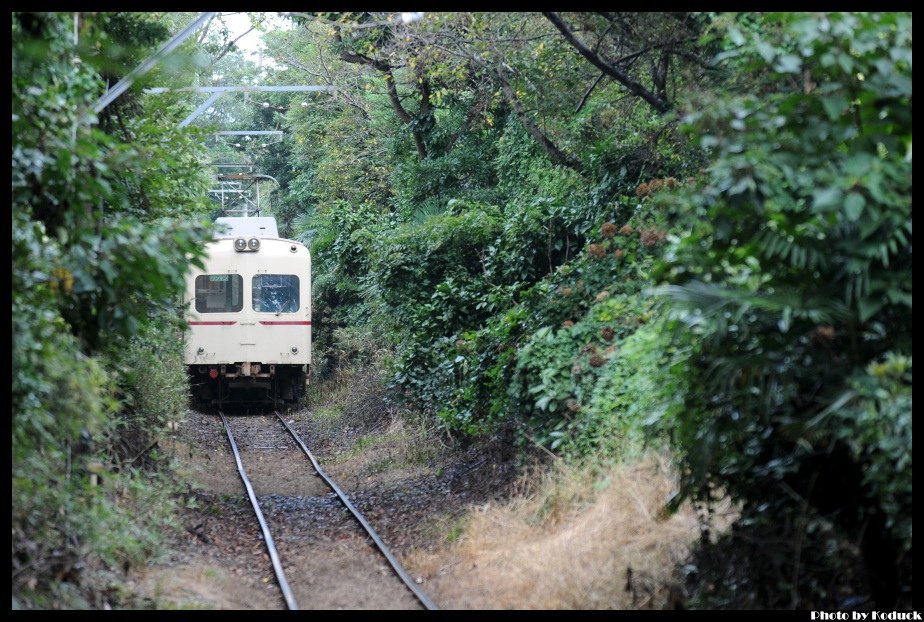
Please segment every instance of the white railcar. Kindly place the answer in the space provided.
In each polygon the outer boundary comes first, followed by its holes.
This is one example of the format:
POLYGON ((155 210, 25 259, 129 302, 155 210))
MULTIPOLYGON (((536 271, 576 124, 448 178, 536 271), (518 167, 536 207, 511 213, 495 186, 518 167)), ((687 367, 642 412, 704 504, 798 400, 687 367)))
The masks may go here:
POLYGON ((185 299, 189 329, 185 336, 185 361, 190 375, 193 400, 200 405, 219 404, 228 401, 297 401, 305 392, 311 367, 311 259, 309 249, 299 242, 278 237, 275 221, 271 218, 242 217, 217 219, 227 229, 208 244, 204 270, 193 267, 187 275, 185 299))

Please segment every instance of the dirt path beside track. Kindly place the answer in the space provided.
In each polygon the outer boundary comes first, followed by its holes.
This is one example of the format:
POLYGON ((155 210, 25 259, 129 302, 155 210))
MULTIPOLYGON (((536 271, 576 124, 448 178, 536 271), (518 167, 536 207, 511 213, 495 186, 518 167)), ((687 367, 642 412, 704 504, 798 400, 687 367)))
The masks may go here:
MULTIPOLYGON (((412 551, 427 551, 443 543, 469 507, 500 496, 512 477, 511 461, 487 454, 449 449, 432 440, 425 441, 401 419, 387 415, 367 417, 335 416, 321 408, 285 412, 286 418, 308 444, 330 476, 339 483, 426 592, 429 577, 407 562, 412 551)), ((137 602, 158 608, 207 609, 284 609, 263 540, 238 474, 218 415, 193 411, 164 448, 176 459, 179 473, 193 482, 180 517, 182 536, 172 538, 163 560, 132 574, 127 583, 137 602)), ((239 415, 228 417, 245 466, 273 534, 293 595, 302 609, 417 609, 420 605, 393 573, 349 514, 314 471, 281 424, 273 416, 239 415)))

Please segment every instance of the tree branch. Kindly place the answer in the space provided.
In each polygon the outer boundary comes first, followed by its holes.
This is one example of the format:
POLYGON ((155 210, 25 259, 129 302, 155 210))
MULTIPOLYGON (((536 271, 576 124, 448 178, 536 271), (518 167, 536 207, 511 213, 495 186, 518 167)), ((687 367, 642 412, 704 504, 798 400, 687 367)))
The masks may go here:
POLYGON ((197 45, 201 44, 205 39, 211 25, 217 14, 217 13, 208 20, 198 36, 197 41, 197 45))
POLYGON ((666 87, 670 56, 667 50, 662 50, 661 54, 657 62, 654 66, 652 74, 653 78, 653 82, 657 90, 658 96, 662 98, 666 98, 666 87))
POLYGON ((209 68, 211 68, 221 60, 226 54, 230 52, 238 41, 256 28, 256 25, 253 25, 246 31, 231 41, 227 43, 215 59, 210 63, 209 68))
POLYGON ((664 113, 670 109, 670 104, 663 98, 649 90, 620 69, 603 60, 575 36, 557 13, 551 12, 543 12, 544 16, 560 31, 568 42, 586 59, 601 70, 625 86, 634 94, 640 97, 659 112, 664 113))
POLYGON ((417 69, 415 73, 418 81, 418 89, 420 97, 420 104, 418 117, 421 119, 425 118, 430 112, 430 84, 422 68, 422 65, 418 64, 417 69))
POLYGON ((334 39, 339 45, 339 57, 344 61, 353 64, 361 64, 369 66, 383 72, 391 71, 391 65, 379 59, 374 59, 359 53, 353 51, 347 48, 343 41, 339 29, 335 27, 334 34, 334 39))
POLYGON ((411 123, 412 119, 410 115, 401 103, 400 99, 397 92, 394 76, 391 69, 385 70, 385 79, 387 90, 391 104, 398 117, 405 123, 411 123))
MULTIPOLYGON (((331 79, 330 72, 325 69, 325 75, 311 70, 308 66, 304 65, 287 54, 277 52, 276 57, 286 64, 293 68, 303 71, 315 77, 324 79, 329 86, 335 87, 335 96, 339 96, 347 105, 357 109, 367 121, 370 117, 368 111, 353 100, 345 90, 335 85, 331 79)), ((323 59, 321 61, 323 67, 323 59)))
POLYGON ((469 131, 476 118, 487 105, 489 101, 489 96, 483 96, 477 101, 470 108, 462 125, 453 135, 450 139, 448 144, 445 150, 445 154, 450 153, 459 139, 469 131))
POLYGON ((423 160, 427 157, 427 153, 423 138, 420 132, 413 124, 414 120, 401 103, 400 99, 397 92, 394 76, 390 68, 385 73, 385 79, 389 97, 393 108, 398 117, 406 124, 410 125, 417 150, 419 159, 423 160))
POLYGON ((496 67, 496 76, 509 103, 520 121, 530 134, 548 154, 555 164, 569 167, 576 171, 581 172, 581 167, 579 163, 556 146, 531 119, 503 74, 503 69, 496 67))
POLYGON ((606 75, 602 71, 600 75, 586 91, 579 104, 573 113, 578 114, 587 101, 589 97, 592 92, 600 82, 606 75))
MULTIPOLYGON (((384 61, 366 56, 348 49, 344 44, 339 29, 335 28, 334 37, 336 41, 340 45, 339 54, 340 59, 351 64, 361 64, 372 67, 384 73, 387 90, 392 107, 399 118, 406 124, 410 126, 419 158, 422 160, 427 158, 427 151, 421 134, 413 122, 414 120, 403 106, 398 95, 391 65, 384 61)), ((422 103, 421 110, 425 107, 422 103)))

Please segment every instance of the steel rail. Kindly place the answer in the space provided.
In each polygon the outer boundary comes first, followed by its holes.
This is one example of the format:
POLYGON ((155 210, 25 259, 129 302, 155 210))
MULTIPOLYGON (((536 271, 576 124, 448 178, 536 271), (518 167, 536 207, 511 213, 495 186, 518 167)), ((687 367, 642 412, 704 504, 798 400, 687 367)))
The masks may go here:
POLYGON ((438 610, 438 608, 420 588, 405 570, 400 563, 374 529, 335 482, 326 474, 314 456, 307 447, 302 439, 284 419, 277 410, 274 413, 306 455, 319 475, 335 493, 343 504, 353 515, 371 538, 379 550, 389 563, 397 575, 424 607, 429 610, 438 610))
POLYGON ((221 418, 236 461, 238 471, 243 482, 264 536, 264 540, 271 559, 275 574, 287 606, 289 610, 298 610, 299 608, 290 589, 283 570, 275 544, 251 483, 243 467, 239 452, 226 418, 223 412, 219 410, 218 414, 221 418))

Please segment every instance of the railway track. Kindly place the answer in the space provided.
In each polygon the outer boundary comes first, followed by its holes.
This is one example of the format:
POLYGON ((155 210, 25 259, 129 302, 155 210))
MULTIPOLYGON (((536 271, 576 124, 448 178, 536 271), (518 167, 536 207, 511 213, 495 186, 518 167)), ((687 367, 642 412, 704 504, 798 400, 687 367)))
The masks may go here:
MULTIPOLYGON (((389 565, 394 574, 423 607, 429 610, 438 609, 406 571, 369 522, 356 507, 345 492, 334 482, 322 468, 303 440, 278 411, 274 411, 273 415, 306 457, 306 462, 310 463, 316 474, 322 479, 369 537, 374 546, 389 565)), ((227 435, 228 441, 235 459, 238 472, 244 484, 249 499, 260 526, 276 579, 286 605, 288 609, 295 610, 299 608, 284 570, 283 564, 267 521, 251 481, 247 474, 232 428, 224 412, 218 411, 227 435)))

